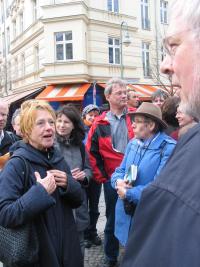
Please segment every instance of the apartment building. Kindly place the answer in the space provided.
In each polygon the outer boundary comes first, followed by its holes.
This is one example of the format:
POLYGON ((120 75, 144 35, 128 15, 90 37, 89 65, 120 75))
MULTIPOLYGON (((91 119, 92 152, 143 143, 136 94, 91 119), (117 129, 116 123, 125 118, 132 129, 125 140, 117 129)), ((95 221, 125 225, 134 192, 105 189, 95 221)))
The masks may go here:
POLYGON ((162 41, 168 22, 168 1, 164 0, 82 0, 0 0, 0 67, 1 71, 0 82, 0 96, 6 96, 18 94, 22 97, 41 88, 47 88, 47 92, 42 95, 43 99, 47 99, 47 93, 50 101, 81 100, 86 92, 91 89, 94 98, 94 84, 95 86, 95 95, 110 77, 122 77, 130 83, 138 86, 147 85, 137 90, 149 91, 146 86, 169 82, 159 74, 159 66, 164 54, 162 41), (63 99, 59 100, 59 93, 63 99))

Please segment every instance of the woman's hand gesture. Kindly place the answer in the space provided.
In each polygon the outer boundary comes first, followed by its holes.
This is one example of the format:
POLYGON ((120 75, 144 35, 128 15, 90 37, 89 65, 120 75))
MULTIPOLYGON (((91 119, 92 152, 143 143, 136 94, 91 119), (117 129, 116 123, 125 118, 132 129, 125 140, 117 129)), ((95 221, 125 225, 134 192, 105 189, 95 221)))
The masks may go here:
POLYGON ((65 172, 63 171, 58 170, 54 169, 56 170, 50 170, 49 172, 54 176, 57 187, 58 186, 65 188, 67 187, 67 176, 65 172))
POLYGON ((34 173, 37 181, 39 183, 43 186, 48 193, 48 194, 52 194, 56 189, 57 186, 56 183, 54 176, 50 171, 47 171, 47 176, 42 179, 39 173, 40 172, 36 172, 34 173))

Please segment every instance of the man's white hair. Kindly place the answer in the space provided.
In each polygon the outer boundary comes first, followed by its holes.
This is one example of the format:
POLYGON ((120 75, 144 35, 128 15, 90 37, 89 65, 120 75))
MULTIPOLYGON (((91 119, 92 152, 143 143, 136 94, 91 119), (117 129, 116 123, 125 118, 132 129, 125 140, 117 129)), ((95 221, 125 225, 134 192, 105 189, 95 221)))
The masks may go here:
MULTIPOLYGON (((200 35, 200 0, 173 0, 171 1, 169 15, 170 13, 170 21, 172 21, 176 19, 180 19, 185 25, 189 31, 193 34, 194 38, 194 47, 196 44, 199 48, 195 50, 197 54, 196 55, 196 59, 194 63, 195 71, 193 74, 193 81, 191 85, 190 92, 188 95, 188 99, 186 100, 186 104, 184 99, 181 99, 181 105, 185 105, 186 113, 191 115, 200 120, 200 47, 199 43, 200 35)), ((187 74, 190 75, 192 74, 187 74)))
POLYGON ((198 0, 185 0, 187 1, 181 0, 173 0, 170 5, 170 10, 169 15, 170 13, 170 19, 179 18, 184 22, 185 22, 188 29, 194 30, 194 33, 198 36, 196 37, 200 37, 200 1, 198 0))

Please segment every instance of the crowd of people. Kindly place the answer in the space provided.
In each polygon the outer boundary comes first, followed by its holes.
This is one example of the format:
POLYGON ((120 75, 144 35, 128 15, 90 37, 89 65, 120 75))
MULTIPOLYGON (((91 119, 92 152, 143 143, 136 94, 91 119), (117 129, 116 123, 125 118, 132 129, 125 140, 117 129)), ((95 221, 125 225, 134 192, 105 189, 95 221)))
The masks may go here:
POLYGON ((200 204, 199 193, 200 189, 199 176, 199 121, 200 117, 199 66, 199 48, 200 6, 198 0, 193 0, 192 3, 176 0, 172 6, 173 10, 167 36, 164 42, 167 53, 160 70, 169 76, 174 86, 179 87, 180 95, 171 96, 164 90, 158 90, 152 96, 152 102, 142 102, 136 91, 127 89, 126 82, 118 78, 113 78, 108 81, 104 93, 110 109, 102 113, 98 105, 90 104, 80 111, 73 104, 65 104, 55 112, 48 102, 40 100, 26 100, 12 116, 13 133, 5 130, 9 109, 8 105, 0 99, 0 226, 13 229, 31 222, 36 226, 39 245, 38 258, 27 266, 32 267, 84 267, 84 249, 101 245, 102 241, 98 234, 97 225, 99 214, 99 198, 103 187, 104 193, 106 220, 103 243, 104 253, 104 261, 102 267, 118 267, 119 243, 125 248, 125 254, 120 266, 125 267, 151 266, 158 267, 178 267, 199 266, 199 220, 200 204), (25 171, 22 156, 29 166, 28 190, 25 187, 25 171))

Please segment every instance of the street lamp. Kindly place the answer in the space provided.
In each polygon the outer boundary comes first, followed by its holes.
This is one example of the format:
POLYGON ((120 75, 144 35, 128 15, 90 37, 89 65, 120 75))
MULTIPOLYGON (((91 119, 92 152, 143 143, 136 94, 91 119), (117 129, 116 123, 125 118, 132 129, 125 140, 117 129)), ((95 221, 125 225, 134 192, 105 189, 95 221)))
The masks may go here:
POLYGON ((127 22, 123 21, 122 22, 120 26, 120 65, 121 75, 121 79, 123 79, 123 72, 124 68, 123 63, 123 43, 125 46, 129 46, 131 43, 130 37, 129 35, 128 26, 127 22), (123 33, 124 31, 124 35, 123 33))

